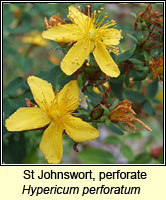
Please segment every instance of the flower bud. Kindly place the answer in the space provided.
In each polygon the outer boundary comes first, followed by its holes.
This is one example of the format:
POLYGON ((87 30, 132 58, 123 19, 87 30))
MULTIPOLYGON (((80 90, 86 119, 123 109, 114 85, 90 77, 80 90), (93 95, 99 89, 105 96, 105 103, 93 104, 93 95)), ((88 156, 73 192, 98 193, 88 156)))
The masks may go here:
POLYGON ((93 109, 90 114, 90 117, 95 120, 97 120, 102 117, 104 113, 104 109, 102 108, 101 107, 100 105, 94 108, 93 109))

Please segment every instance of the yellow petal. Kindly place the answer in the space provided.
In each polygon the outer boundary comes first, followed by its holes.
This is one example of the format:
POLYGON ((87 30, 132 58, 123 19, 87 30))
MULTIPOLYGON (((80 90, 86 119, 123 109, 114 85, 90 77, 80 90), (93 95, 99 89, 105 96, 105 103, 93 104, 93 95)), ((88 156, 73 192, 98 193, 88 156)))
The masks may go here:
MULTIPOLYGON (((99 95, 103 95, 103 93, 97 88, 99 87, 93 87, 93 91, 99 95)), ((103 86, 105 86, 108 90, 109 86, 109 82, 108 81, 104 83, 103 86)))
POLYGON ((50 123, 51 120, 43 110, 37 107, 30 107, 26 108, 21 108, 19 109, 14 113, 6 120, 6 124, 5 125, 7 129, 7 130, 12 131, 19 131, 30 130, 40 128, 45 126, 50 123))
POLYGON ((111 77, 118 77, 120 75, 120 71, 117 65, 113 60, 106 48, 105 45, 104 45, 100 43, 96 43, 96 47, 93 52, 93 54, 97 63, 102 71, 107 75, 111 77))
POLYGON ((82 36, 82 32, 79 31, 81 30, 79 30, 77 25, 73 24, 65 24, 63 25, 58 25, 51 28, 47 30, 42 33, 43 38, 51 40, 58 42, 68 42, 75 41, 82 36))
POLYGON ((103 43, 106 45, 119 45, 121 37, 121 31, 117 30, 118 29, 110 28, 112 29, 107 29, 105 32, 103 39, 103 43))
POLYGON ((25 43, 31 43, 36 45, 45 46, 49 45, 49 42, 48 41, 43 39, 41 33, 36 31, 34 31, 30 33, 22 38, 22 41, 25 43))
POLYGON ((63 153, 63 148, 62 137, 63 129, 60 125, 56 125, 53 121, 45 131, 43 135, 42 140, 39 147, 40 150, 43 154, 45 158, 48 162, 49 163, 59 163, 61 160, 63 153))
POLYGON ((94 45, 90 40, 86 39, 82 39, 72 46, 64 58, 61 63, 61 67, 64 73, 67 73, 65 74, 70 75, 74 73, 75 71, 81 67, 85 60, 86 59, 88 59, 88 57, 91 51, 93 50, 94 46, 94 45))
POLYGON ((70 116, 66 122, 65 121, 65 125, 64 123, 66 133, 76 142, 82 142, 89 141, 95 139, 99 136, 99 131, 95 128, 86 122, 83 121, 79 118, 75 118, 77 117, 70 116))
POLYGON ((51 106, 51 104, 55 97, 55 95, 51 84, 46 81, 34 76, 32 76, 28 77, 28 80, 27 80, 32 92, 34 99, 38 105, 42 108, 46 110, 47 108, 51 106))
POLYGON ((88 16, 87 16, 82 13, 76 8, 73 6, 69 6, 69 15, 68 16, 71 21, 80 26, 86 23, 88 19, 88 16))
POLYGON ((76 80, 72 80, 74 81, 71 81, 65 85, 58 95, 58 108, 62 110, 63 109, 65 109, 67 111, 72 111, 76 110, 77 106, 78 108, 79 102, 80 90, 79 88, 76 80))

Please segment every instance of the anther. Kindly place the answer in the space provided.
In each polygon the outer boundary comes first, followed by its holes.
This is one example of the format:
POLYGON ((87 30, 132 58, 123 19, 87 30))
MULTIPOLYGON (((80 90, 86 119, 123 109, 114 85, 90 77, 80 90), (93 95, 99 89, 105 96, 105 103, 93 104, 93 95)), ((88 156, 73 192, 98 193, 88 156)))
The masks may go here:
POLYGON ((88 63, 86 63, 86 66, 90 66, 90 64, 88 63))

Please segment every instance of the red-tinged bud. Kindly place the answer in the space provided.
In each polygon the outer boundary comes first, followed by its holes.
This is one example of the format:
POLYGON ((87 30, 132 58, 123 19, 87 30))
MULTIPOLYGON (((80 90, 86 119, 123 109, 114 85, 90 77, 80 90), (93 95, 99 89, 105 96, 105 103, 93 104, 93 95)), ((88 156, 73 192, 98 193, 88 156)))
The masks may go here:
POLYGON ((102 117, 104 113, 104 109, 99 105, 97 107, 93 108, 93 109, 90 114, 90 117, 95 120, 97 120, 102 117))
POLYGON ((156 159, 159 158, 163 150, 163 148, 161 147, 157 147, 153 149, 152 149, 151 153, 152 157, 156 159))

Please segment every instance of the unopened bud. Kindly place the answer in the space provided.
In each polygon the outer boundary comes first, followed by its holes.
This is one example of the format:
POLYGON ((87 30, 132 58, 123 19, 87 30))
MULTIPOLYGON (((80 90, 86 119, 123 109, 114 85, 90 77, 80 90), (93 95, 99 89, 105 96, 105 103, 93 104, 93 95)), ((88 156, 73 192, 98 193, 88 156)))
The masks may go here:
POLYGON ((102 117, 104 113, 104 109, 99 106, 97 107, 96 107, 91 111, 90 116, 92 119, 97 120, 102 117))
POLYGON ((142 26, 146 26, 146 22, 142 22, 142 26))

